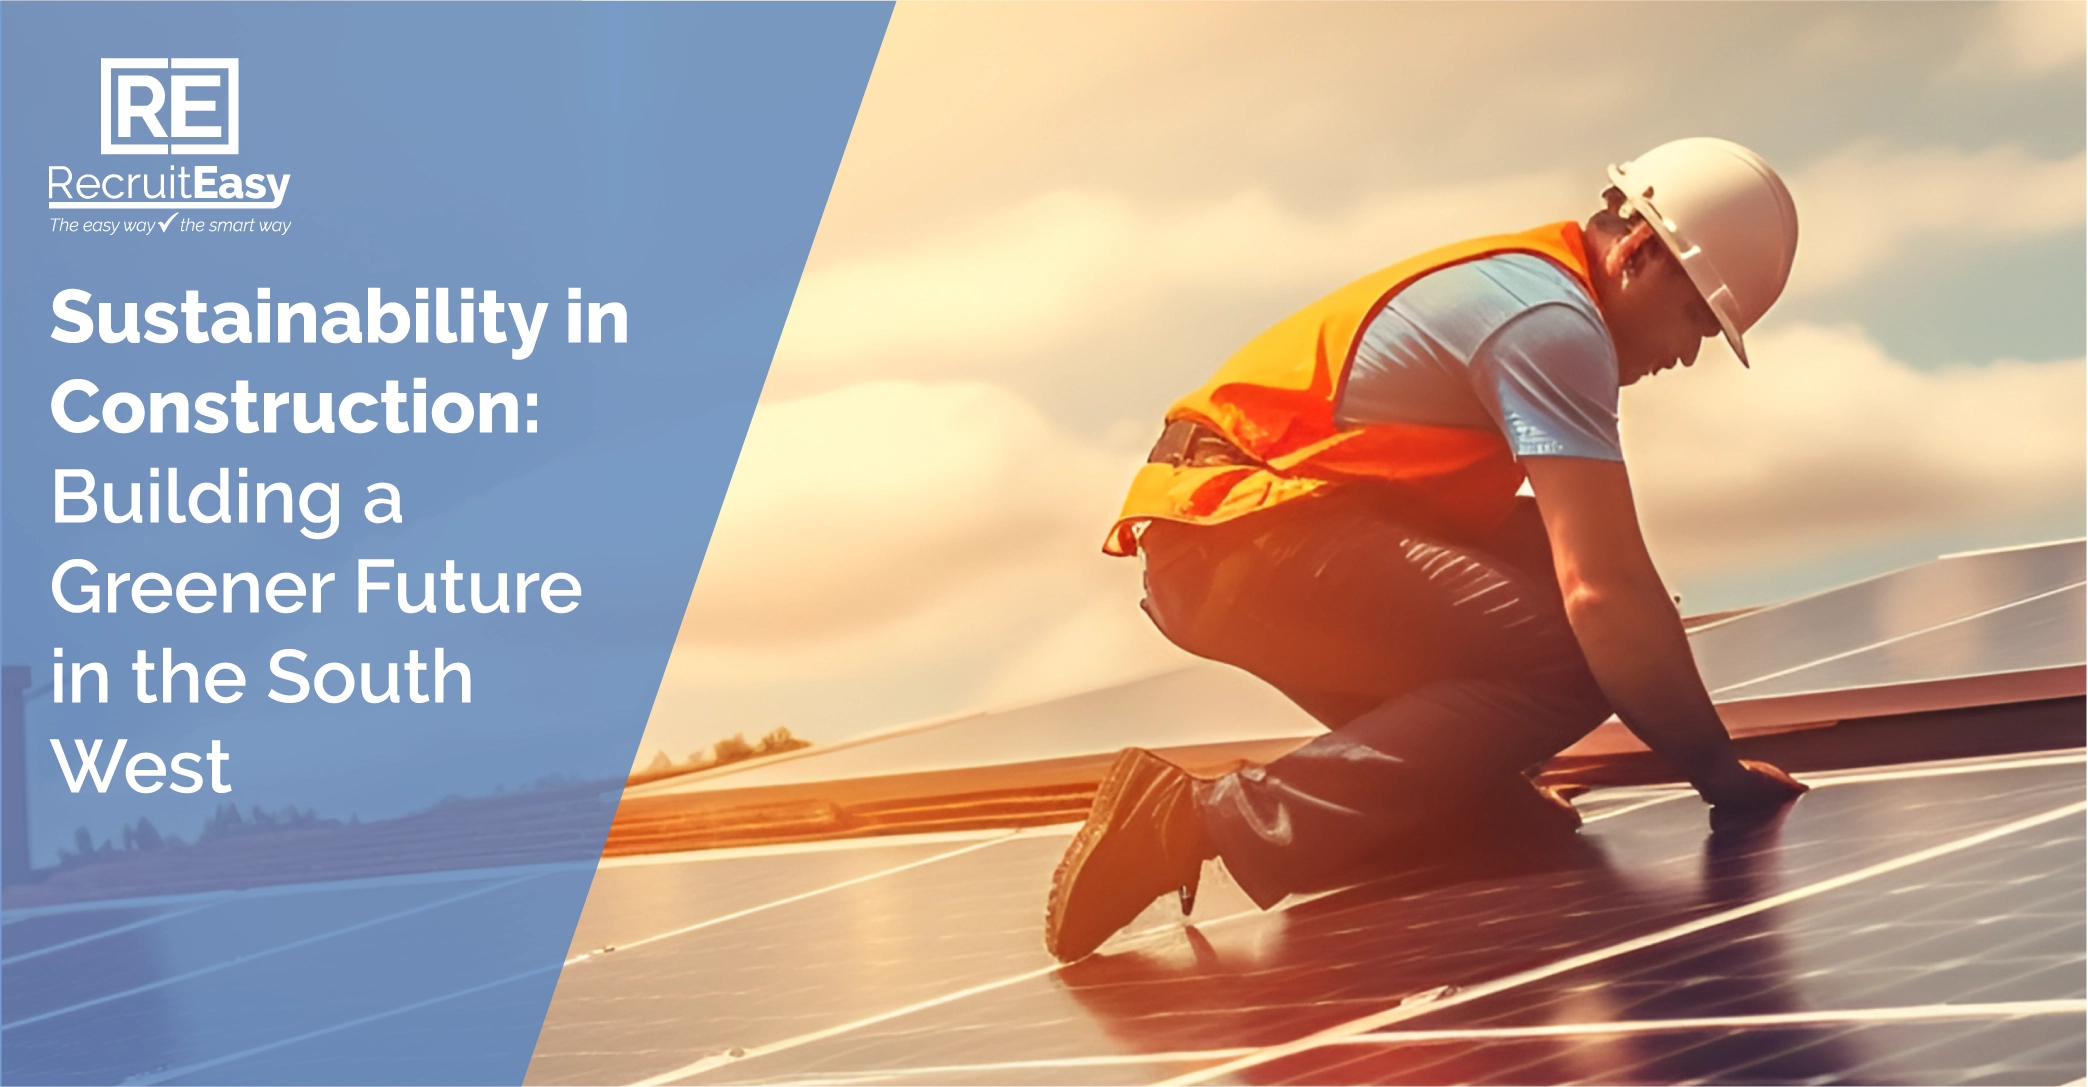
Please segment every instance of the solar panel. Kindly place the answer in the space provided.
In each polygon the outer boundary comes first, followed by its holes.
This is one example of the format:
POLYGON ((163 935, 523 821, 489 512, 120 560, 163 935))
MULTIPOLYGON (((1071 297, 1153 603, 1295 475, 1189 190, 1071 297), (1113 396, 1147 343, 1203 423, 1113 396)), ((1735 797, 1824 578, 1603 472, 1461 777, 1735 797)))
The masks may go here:
MULTIPOLYGON (((846 1082, 1152 1082, 1247 1060, 1237 1078, 1275 1082, 1527 1081, 1562 1049, 1581 1045, 1575 1078, 1618 1080, 1724 1075, 1746 1063, 1707 1044, 1744 1035, 1739 1051, 1756 1063, 1776 1055, 1773 1038, 1848 1037, 1842 1048, 1813 1051, 1813 1073, 1835 1073, 1899 1054, 1888 1018, 1947 1003, 1994 1006, 1955 1023, 1976 1031, 2019 1020, 2072 1047, 2071 1063, 2033 1046, 2007 1070, 2081 1069, 2082 763, 2078 753, 1825 777, 1775 833, 1706 844, 1701 806, 1678 790, 1650 791, 1590 822, 1581 854, 1518 869, 1393 877, 1259 913, 1223 889, 1206 895, 1187 929, 1158 906, 1093 959, 1056 968, 1039 940, 1040 895, 1064 837, 1038 833, 981 844, 880 876, 565 971, 530 1076, 531 1081, 846 1082), (1696 1028, 1639 1027, 1606 1047, 1540 1031, 1677 1019, 1722 1019, 1696 1028), (1412 1042, 1375 1031, 1510 1029, 1540 1035, 1412 1042), (1746 1016, 1827 1016, 1819 1022, 1749 1024, 1746 1016), (1290 1054, 1281 1050, 1324 1031, 1340 1034, 1290 1054)), ((747 858, 685 861, 725 885, 747 858)), ((644 897, 672 866, 658 865, 614 893, 644 897)), ((1978 1066, 1973 1046, 1925 1059, 1978 1066)))
MULTIPOLYGON (((562 976, 530 1074, 531 1082, 858 1083, 1446 1082, 2074 1078, 2083 1072, 2081 755, 2077 751, 1826 774, 1773 833, 1707 839, 1701 804, 1677 787, 1601 791, 1580 800, 1589 823, 1573 856, 1475 858, 1463 868, 1394 873, 1257 912, 1215 867, 1187 924, 1161 901, 1093 958, 1060 967, 1040 947, 1041 899, 1070 827, 857 844, 844 871, 831 853, 687 854, 605 872, 586 914, 674 898, 668 884, 726 889, 766 864, 820 885, 732 915, 660 913, 688 931, 571 964, 562 976)), ((1948 683, 2016 677, 1977 696, 2002 704, 2025 697, 2019 677, 2060 675, 2062 692, 2078 696, 2083 649, 2083 548, 2079 541, 1943 560, 1700 627, 1692 636, 1701 666, 1729 704, 1777 705, 1818 695, 1879 705, 1948 683)), ((699 786, 713 794, 892 772, 933 750, 938 770, 1109 749, 1138 733, 1186 744, 1200 737, 1163 696, 1220 688, 1206 668, 1062 703, 961 719, 699 786)), ((1279 703, 1224 718, 1229 739, 1310 734, 1279 703)))
POLYGON ((513 982, 532 976, 548 981, 540 950, 515 935, 544 920, 534 912, 557 908, 553 896, 534 893, 547 881, 583 893, 594 865, 566 864, 514 869, 490 869, 179 896, 150 903, 84 903, 11 916, 4 931, 9 983, 1 994, 9 1077, 19 1082, 279 1082, 295 1068, 339 1067, 344 1079, 370 1083, 441 1077, 422 1054, 399 1064, 398 1047, 372 1044, 402 1028, 455 1030, 484 1041, 484 1050, 448 1046, 453 1075, 482 1077, 486 1052, 499 1052, 498 1034, 514 1030, 516 1003, 540 999, 513 982), (417 965, 413 976, 348 972, 342 964, 403 956, 417 965), (462 934, 449 907, 467 901, 492 908, 470 911, 479 922, 462 934), (345 975, 362 979, 356 987, 313 982, 345 975), (208 1022, 183 1013, 194 1007, 214 1009, 208 1022))
MULTIPOLYGON (((1918 699, 1868 711, 1875 714, 2081 694, 2080 670, 2088 660, 2082 605, 2088 553, 2081 540, 1949 557, 1699 627, 1691 635, 1692 650, 1716 702, 1763 702, 1812 694, 2070 670, 2025 694, 2020 686, 1929 689, 1918 699)), ((1128 745, 1162 748, 1226 742, 1311 738, 1323 727, 1267 685, 1230 667, 1201 662, 1180 671, 1032 706, 945 719, 722 772, 669 779, 631 789, 628 800, 1049 760, 1112 752, 1128 745)), ((1848 698, 1828 702, 1804 701, 1736 710, 1731 722, 1785 724, 1851 715, 1848 698)))
POLYGON ((2037 671, 2081 665, 2084 655, 2084 620, 2088 620, 2083 586, 2077 583, 1907 634, 1888 635, 1817 661, 1715 689, 1717 697, 1763 698, 1806 692, 1878 687, 1899 683, 2037 671))
MULTIPOLYGON (((484 1076, 484 1058, 557 986, 526 1075, 531 1082, 1146 1083, 1165 1081, 1339 1082, 1740 1080, 2059 1081, 2083 1075, 2082 754, 2076 749, 1822 774, 1774 835, 1708 841, 1701 804, 1675 786, 1602 789, 1578 799, 1588 822, 1573 853, 1474 856, 1454 867, 1360 875, 1354 884, 1256 911, 1214 865, 1188 925, 1163 901, 1090 959, 1061 967, 1041 947, 1042 896, 1072 827, 992 828, 532 865, 11 909, 0 920, 9 984, 0 996, 9 1077, 25 1081, 278 1082, 323 1066, 359 1083, 442 1078, 412 1036, 443 1037, 455 1081, 484 1076), (494 923, 459 927, 463 901, 474 919, 542 908, 586 894, 586 904, 562 969, 494 923), (360 972, 356 987, 313 985, 351 963, 405 954, 418 964, 413 984, 360 972)), ((1759 698, 1902 691, 1935 682, 2081 665, 2080 544, 1935 563, 1854 587, 1840 600, 1873 616, 1808 642, 1804 661, 1780 653, 1797 615, 1837 616, 1828 593, 1715 624, 1698 634, 1702 655, 1755 653, 1738 674, 1759 698)), ((885 773, 940 751, 946 775, 994 758, 1043 759, 1133 741, 1187 743, 1306 735, 1303 717, 1248 676, 1202 665, 1104 693, 925 727, 720 778, 686 794, 717 797, 885 773)), ((2079 699, 1992 709, 1978 727, 2003 729, 2069 704, 2078 745, 2079 699)))
POLYGON ((859 741, 813 748, 735 772, 708 773, 632 788, 627 796, 642 797, 822 781, 906 771, 919 772, 1113 752, 1127 745, 1160 747, 1319 734, 1321 726, 1267 684, 1227 666, 1200 664, 1113 687, 1028 706, 936 721, 859 741))
POLYGON ((1910 632, 1928 629, 2083 582, 2088 556, 2081 541, 2067 541, 2030 547, 1945 558, 1742 615, 1692 632, 1691 643, 1707 686, 1716 692, 1910 632))
POLYGON ((2056 1008, 2040 1012, 1993 1008, 1984 1017, 1913 1023, 1826 1022, 1793 1024, 1707 1025, 1701 1029, 1477 1041, 1399 1040, 1372 1047, 1346 1045, 1270 1064, 1255 1079, 1264 1083, 1524 1083, 1598 1081, 1613 1083, 1792 1083, 1815 1082, 1912 1083, 2065 1083, 2079 1067, 2077 1012, 2056 1008))

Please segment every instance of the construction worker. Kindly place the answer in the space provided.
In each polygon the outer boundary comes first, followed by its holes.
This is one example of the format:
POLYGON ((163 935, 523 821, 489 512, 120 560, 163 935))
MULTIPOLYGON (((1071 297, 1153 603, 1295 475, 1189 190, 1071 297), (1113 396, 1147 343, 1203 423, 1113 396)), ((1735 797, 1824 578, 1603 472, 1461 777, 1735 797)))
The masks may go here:
POLYGON ((1642 540, 1618 437, 1618 389, 1673 366, 1692 366, 1704 339, 1721 333, 1745 365, 1745 334, 1784 289, 1797 243, 1796 211, 1781 178, 1757 154, 1726 140, 1674 140, 1610 171, 1603 209, 1588 219, 1451 245, 1372 274, 1301 310, 1240 349, 1202 389, 1177 402, 1104 547, 1110 555, 1144 555, 1147 613, 1168 638, 1191 653, 1236 665, 1277 687, 1331 730, 1276 761, 1204 781, 1136 747, 1119 754, 1055 876, 1047 908, 1046 945, 1062 961, 1084 956, 1170 890, 1190 909, 1204 860, 1215 857, 1262 908, 1366 860, 1397 856, 1417 842, 1449 843, 1489 819, 1572 832, 1579 816, 1527 775, 1614 713, 1721 813, 1775 810, 1806 788, 1772 766, 1738 759, 1695 667, 1679 617, 1642 540))

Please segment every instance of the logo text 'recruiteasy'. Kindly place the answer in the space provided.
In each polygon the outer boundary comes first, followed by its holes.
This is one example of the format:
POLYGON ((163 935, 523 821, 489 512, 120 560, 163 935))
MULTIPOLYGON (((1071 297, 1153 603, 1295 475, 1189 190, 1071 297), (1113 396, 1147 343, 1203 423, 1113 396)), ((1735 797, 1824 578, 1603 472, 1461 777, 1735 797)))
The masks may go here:
MULTIPOLYGON (((240 63, 238 58, 101 58, 99 85, 99 147, 101 155, 230 157, 240 154, 240 63)), ((290 173, 248 172, 209 162, 171 163, 143 170, 78 169, 62 164, 47 167, 47 197, 49 209, 189 208, 194 209, 275 209, 281 206, 290 182, 290 173)))

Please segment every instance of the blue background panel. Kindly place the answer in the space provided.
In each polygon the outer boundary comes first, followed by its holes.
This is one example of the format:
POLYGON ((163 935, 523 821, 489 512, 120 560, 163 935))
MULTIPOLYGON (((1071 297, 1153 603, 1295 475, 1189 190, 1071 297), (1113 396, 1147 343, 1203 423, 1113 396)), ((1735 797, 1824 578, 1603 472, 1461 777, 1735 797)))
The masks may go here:
POLYGON ((134 866, 76 864, 11 892, 0 942, 0 1075, 49 1082, 150 1078, 252 1049, 255 1055, 195 1073, 212 1081, 518 1081, 586 889, 585 864, 605 833, 889 16, 889 6, 112 5, 0 9, 0 206, 5 215, 0 267, 0 657, 46 683, 53 650, 110 668, 109 703, 28 702, 26 806, 33 864, 50 871, 81 827, 96 844, 143 819, 190 842, 134 866), (102 57, 239 58, 239 152, 170 156, 174 164, 291 176, 281 208, 264 211, 179 210, 172 229, 102 235, 50 230, 51 218, 164 221, 171 212, 49 210, 46 168, 149 174, 170 159, 100 155, 97 81, 102 57), (413 302, 416 287, 495 289, 503 301, 549 302, 535 352, 517 361, 505 344, 67 344, 51 338, 53 295, 73 287, 112 302, 253 301, 263 286, 275 301, 413 302), (536 393, 535 434, 295 434, 64 433, 49 413, 52 390, 73 377, 120 391, 347 393, 425 377, 430 391, 536 393), (54 524, 53 470, 85 469, 122 490, 178 467, 185 487, 245 467, 250 481, 339 482, 341 528, 318 542, 283 524, 54 524), (52 571, 74 557, 117 572, 333 572, 325 614, 165 613, 67 614, 50 597, 52 571), (36 982, 33 929, 84 899, 119 894, 142 910, 187 909, 231 888, 426 874, 498 864, 527 878, 466 898, 414 888, 436 906, 395 917, 384 892, 264 895, 103 937, 67 951, 66 979, 36 982), (368 615, 354 611, 357 559, 389 558, 418 585, 423 571, 530 572, 569 571, 585 589, 573 613, 409 615, 375 594, 368 615), (386 704, 269 701, 269 656, 285 646, 376 673, 437 646, 472 668, 472 703, 386 704), (68 790, 49 749, 49 739, 128 739, 128 751, 229 751, 230 794, 68 790), (239 665, 248 681, 239 702, 140 705, 132 696, 135 651, 239 665), (194 842, 206 818, 225 802, 363 824, 276 835, 265 849, 194 842), (566 344, 564 306, 569 287, 629 311, 628 344, 566 344), (318 935, 325 938, 275 952, 281 973, 261 991, 183 973, 318 935), (364 522, 365 485, 382 480, 404 493, 404 524, 364 522), (289 233, 181 231, 182 222, 287 219, 289 233), (398 1009, 438 999, 456 1030, 398 1009), (372 1015, 354 1031, 287 1040, 372 1015), (372 848, 369 825, 406 827, 372 848), (509 991, 469 996, 474 987, 511 978, 509 991), (322 897, 354 917, 311 914, 322 897), (370 1059, 340 1064, 341 1041, 370 1059))

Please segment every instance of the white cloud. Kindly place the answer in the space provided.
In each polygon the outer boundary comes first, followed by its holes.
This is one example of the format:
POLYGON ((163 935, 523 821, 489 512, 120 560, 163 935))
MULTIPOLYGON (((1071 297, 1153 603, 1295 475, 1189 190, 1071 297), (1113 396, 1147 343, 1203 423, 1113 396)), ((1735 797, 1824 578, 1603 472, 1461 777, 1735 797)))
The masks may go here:
MULTIPOLYGON (((1221 199, 1152 205, 1109 192, 1065 190, 1036 197, 885 252, 827 264, 814 256, 779 345, 776 373, 795 387, 860 380, 868 376, 979 374, 998 361, 1034 357, 1061 345, 1148 323, 1162 305, 1201 298, 1205 307, 1234 303, 1243 296, 1279 299, 1270 317, 1318 292, 1428 247, 1473 235, 1514 229, 1583 212, 1593 203, 1592 188, 1558 172, 1475 179, 1431 188, 1382 192, 1336 213, 1314 215, 1253 189, 1221 199)), ((1075 358, 1065 363, 1072 375, 1090 381, 1096 374, 1075 358)))
POLYGON ((2074 0, 2016 0, 1983 5, 1985 18, 1979 29, 1968 39, 1955 65, 1945 71, 1947 78, 2016 79, 2048 75, 2080 62, 2088 48, 2088 6, 2074 0))
MULTIPOLYGON (((821 736, 1125 679, 1179 659, 1135 609, 1137 568, 1095 552, 1151 431, 1085 438, 999 379, 1053 382, 1081 393, 1079 421, 1144 415, 1122 401, 1127 369, 1155 366, 1151 339, 1226 336, 1227 307, 1259 309, 1256 324, 1352 274, 1437 241, 1533 219, 1531 207, 1574 208, 1580 188, 1562 173, 1375 196, 1338 214, 1310 215, 1257 192, 1163 208, 1097 192, 1058 192, 891 250, 816 269, 804 286, 734 479, 660 699, 648 751, 701 746, 753 719, 821 736)), ((1752 374, 1710 358, 1692 374, 1631 391, 1627 425, 1649 531, 1670 576, 1685 580, 1836 553, 1873 541, 2077 501, 2082 485, 2081 364, 2006 364, 1923 373, 1890 359, 1857 329, 1770 326, 1753 337, 1761 364, 1752 374)), ((2080 225, 2081 157, 2046 163, 2013 146, 1975 153, 1858 147, 1812 164, 1793 181, 1807 221, 1800 286, 1844 282, 1939 239, 1965 245, 2080 225)), ((1205 358, 1187 351, 1199 376, 1228 348, 1214 345, 1205 358)))
POLYGON ((889 620, 924 605, 936 592, 986 567, 1017 563, 1085 534, 1097 545, 1136 459, 1128 449, 1111 454, 1058 429, 1030 404, 1002 387, 976 382, 933 384, 881 381, 848 386, 804 399, 762 403, 756 413, 697 585, 681 640, 738 644, 830 634, 889 620))
POLYGON ((680 755, 733 732, 785 725, 816 739, 830 739, 896 721, 1037 699, 1148 675, 1182 660, 1138 610, 1139 566, 1100 554, 1100 544, 1142 455, 1142 442, 1086 439, 1059 429, 1019 396, 990 384, 885 381, 849 386, 800 400, 764 403, 757 414, 682 627, 639 761, 661 748, 680 755))
MULTIPOLYGON (((1277 7, 900 6, 879 60, 644 747, 684 752, 728 734, 785 724, 814 738, 1127 679, 1179 658, 1137 610, 1138 564, 1101 557, 1096 547, 1169 397, 1191 388, 1249 336, 1335 285, 1431 245, 1592 211, 1603 162, 1700 129, 1758 144, 1791 178, 1804 230, 1792 292, 1828 295, 1889 269, 1934 282, 1970 249, 2081 231, 2084 158, 2048 150, 2035 112, 2077 106, 2048 81, 1996 105, 1938 77, 1961 54, 1961 75, 2017 80, 2079 63, 2079 5, 1520 8, 1505 27, 1499 9, 1448 5, 1277 7), (1647 62, 1593 72, 1580 59, 1588 43, 1647 62)), ((1711 577, 2037 508, 2079 508, 2082 363, 2022 364, 1921 373, 1890 359, 1858 329, 1772 326, 1756 334, 1757 371, 1717 358, 1629 393, 1628 434, 1649 530, 1669 574, 1711 577)))
MULTIPOLYGON (((1428 188, 1384 188, 1331 211, 1293 205, 1255 188, 1217 199, 1154 202, 1096 189, 1062 190, 991 210, 886 248, 830 260, 815 254, 784 332, 772 376, 774 387, 794 396, 878 377, 981 378, 1091 390, 1120 384, 1125 367, 1151 368, 1156 342, 1209 369, 1240 339, 1334 285, 1436 244, 1583 214, 1592 209, 1595 184, 1566 170, 1469 177, 1428 188)), ((1904 148, 1866 141, 1787 171, 1801 215, 1801 242, 1791 295, 1830 292, 1910 261, 1937 267, 1969 250, 2082 228, 2085 157, 2042 158, 2015 144, 1968 151, 1942 146, 1904 148)))
POLYGON ((1907 260, 1937 263, 1949 257, 1922 253, 1921 246, 1938 242, 1954 252, 1977 246, 2006 244, 2061 231, 2079 231, 2084 221, 2084 157, 2080 152, 2061 159, 2042 159, 2017 145, 1998 145, 1974 153, 1946 147, 1897 148, 1866 141, 1786 173, 1799 212, 1801 239, 1790 291, 1794 294, 1827 291, 1850 284, 1892 262, 1907 260))
MULTIPOLYGON (((786 725, 816 739, 834 739, 880 725, 1085 690, 1151 673, 1184 660, 1138 611, 1138 564, 1101 557, 1097 546, 1142 452, 1133 440, 1089 440, 1061 429, 1006 388, 982 383, 871 382, 760 409, 641 751, 687 752, 732 732, 786 725)), ((2084 366, 2080 360, 1918 370, 1892 359, 1858 328, 1803 325, 1763 328, 1754 337, 1754 371, 1714 349, 1689 373, 1663 375, 1626 392, 1625 437, 1644 522, 1663 571, 1676 582, 1834 555, 1884 540, 2077 505, 2084 485, 2084 366)))
POLYGON ((1765 329, 1749 339, 1755 369, 1743 370, 1723 351, 1708 351, 1692 371, 1652 378, 1625 392, 1625 445, 1645 528, 1664 570, 1672 579, 1789 564, 1903 536, 2078 506, 2084 486, 2084 362, 2017 362, 1921 371, 1894 360, 1857 327, 1797 326, 1765 329))

